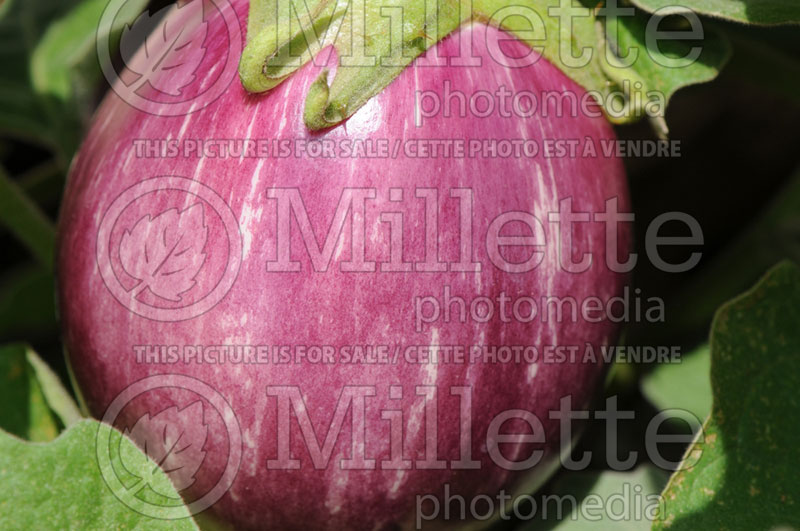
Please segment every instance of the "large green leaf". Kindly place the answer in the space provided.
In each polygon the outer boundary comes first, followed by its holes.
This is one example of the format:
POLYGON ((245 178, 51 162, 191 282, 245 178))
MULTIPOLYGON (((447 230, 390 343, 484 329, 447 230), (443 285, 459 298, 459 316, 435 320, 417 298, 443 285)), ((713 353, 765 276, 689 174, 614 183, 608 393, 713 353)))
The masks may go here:
POLYGON ((673 475, 664 493, 666 502, 654 529, 773 529, 785 526, 800 527, 800 426, 797 421, 800 417, 800 325, 800 267, 785 261, 776 267, 751 291, 723 306, 715 317, 711 334, 711 377, 714 401, 712 412, 698 438, 688 450, 682 468, 673 475))
MULTIPOLYGON (((112 440, 117 443, 120 452, 141 454, 138 468, 126 462, 127 472, 134 475, 149 476, 155 472, 161 484, 169 486, 169 481, 156 464, 141 453, 131 441, 119 432, 94 420, 85 419, 79 422, 53 441, 45 444, 27 443, 0 430, 0 529, 145 529, 196 530, 197 527, 185 508, 179 508, 183 513, 181 519, 160 519, 145 515, 130 508, 119 500, 106 484, 96 457, 95 446, 99 430, 112 430, 112 440)), ((179 498, 173 488, 170 497, 179 498)))
POLYGON ((800 23, 800 4, 795 0, 682 0, 678 2, 671 0, 632 0, 634 4, 641 8, 651 12, 661 9, 665 13, 685 12, 687 8, 701 14, 746 23, 767 25, 772 24, 800 23))
POLYGON ((695 417, 688 420, 695 421, 705 419, 711 411, 712 397, 710 379, 710 351, 707 345, 681 357, 679 362, 659 364, 642 379, 641 386, 643 394, 660 410, 674 409, 688 412, 695 417))

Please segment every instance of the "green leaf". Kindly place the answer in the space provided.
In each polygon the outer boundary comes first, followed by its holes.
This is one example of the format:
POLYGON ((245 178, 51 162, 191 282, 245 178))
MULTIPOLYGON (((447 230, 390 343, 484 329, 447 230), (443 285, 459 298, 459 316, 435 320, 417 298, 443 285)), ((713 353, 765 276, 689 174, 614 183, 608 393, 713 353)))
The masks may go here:
POLYGON ((62 383, 58 375, 29 347, 26 351, 26 360, 33 371, 49 408, 58 418, 63 426, 69 427, 83 418, 72 396, 62 383))
POLYGON ((51 271, 53 267, 55 242, 55 229, 52 223, 9 177, 1 166, 0 168, 0 224, 5 226, 27 247, 43 266, 51 271))
MULTIPOLYGON (((50 25, 33 52, 31 60, 31 70, 33 85, 38 93, 51 95, 65 102, 74 97, 79 103, 86 104, 91 95, 94 83, 100 79, 101 73, 98 62, 95 43, 97 39, 109 38, 109 35, 98 35, 98 28, 102 13, 108 5, 108 0, 85 0, 76 6, 64 16, 50 25)), ((118 35, 124 25, 130 22, 146 8, 148 2, 144 0, 128 0, 114 19, 114 26, 111 30, 111 37, 118 35)))
POLYGON ((17 343, 0 346, 0 401, 6 406, 0 409, 0 427, 20 437, 33 441, 49 441, 56 437, 62 426, 69 426, 80 420, 81 416, 74 401, 57 376, 37 354, 27 345, 17 343))
MULTIPOLYGON (((65 168, 78 145, 82 128, 93 110, 96 84, 101 76, 94 43, 98 32, 98 20, 108 0, 6 0, 0 13, 0 62, 3 66, 3 82, 0 86, 0 132, 28 141, 39 143, 55 151, 60 165, 65 168)), ((144 0, 128 0, 115 18, 115 25, 111 30, 112 42, 125 22, 132 20, 148 2, 144 0)))
POLYGON ((786 526, 800 526, 800 427, 800 399, 797 394, 800 382, 800 268, 790 261, 774 267, 754 289, 723 306, 715 316, 711 334, 711 377, 714 400, 712 411, 697 439, 688 450, 682 467, 672 476, 664 493, 666 504, 653 529, 771 529, 786 526))
POLYGON ((598 529, 630 530, 648 530, 660 502, 659 493, 667 480, 667 474, 659 469, 648 465, 639 467, 631 472, 604 471, 600 472, 588 471, 563 473, 554 480, 545 495, 551 500, 549 506, 539 508, 540 513, 546 509, 553 516, 533 521, 522 528, 528 531, 546 530, 561 531, 594 531, 598 529), (560 500, 564 509, 560 518, 556 518, 556 499, 560 500))
POLYGON ((662 9, 665 14, 670 13, 685 12, 688 8, 699 14, 745 23, 765 25, 800 23, 800 4, 795 0, 682 0, 678 2, 671 0, 631 0, 636 6, 650 12, 662 9))
POLYGON ((75 132, 79 123, 75 110, 36 92, 31 81, 30 60, 34 49, 50 24, 65 14, 74 6, 78 4, 78 0, 6 0, 0 16, 0 62, 3 66, 3 82, 0 86, 0 131, 27 140, 37 142, 59 151, 63 165, 70 158, 78 140, 75 132))
MULTIPOLYGON (((85 418, 52 442, 44 444, 27 443, 0 431, 0 495, 0 529, 127 529, 131 528, 152 529, 198 529, 185 507, 179 507, 182 519, 160 519, 145 515, 130 508, 119 500, 106 484, 97 459, 96 445, 99 431, 108 435, 122 452, 140 452, 133 442, 111 427, 85 418)), ((144 457, 139 468, 129 471, 134 474, 150 474, 155 469, 162 477, 161 481, 169 481, 155 463, 144 457)), ((173 488, 170 496, 180 499, 173 488)))
POLYGON ((697 419, 705 419, 711 411, 712 397, 710 379, 710 351, 707 345, 679 358, 680 362, 659 364, 641 380, 642 394, 660 410, 671 409, 677 409, 689 412, 697 419))
POLYGON ((635 103, 637 95, 643 102, 654 101, 647 95, 658 94, 665 106, 677 90, 684 87, 713 80, 731 56, 730 42, 711 24, 703 24, 703 37, 701 41, 669 40, 647 42, 648 24, 654 24, 650 30, 667 28, 663 21, 655 25, 650 16, 638 11, 634 17, 619 17, 606 20, 606 36, 619 57, 630 57, 630 67, 610 67, 607 73, 619 86, 631 86, 629 98, 635 103), (694 51, 700 51, 695 60, 690 60, 694 51))
POLYGON ((58 435, 60 428, 57 417, 49 406, 43 390, 37 377, 36 370, 29 360, 39 358, 21 343, 0 347, 0 402, 4 405, 0 410, 0 428, 22 438, 34 441, 50 441, 58 435))

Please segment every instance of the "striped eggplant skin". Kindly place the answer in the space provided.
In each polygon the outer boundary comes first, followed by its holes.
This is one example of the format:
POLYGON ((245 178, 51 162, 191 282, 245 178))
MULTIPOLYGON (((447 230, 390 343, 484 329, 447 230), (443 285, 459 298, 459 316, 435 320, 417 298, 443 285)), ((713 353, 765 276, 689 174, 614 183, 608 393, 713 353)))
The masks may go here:
MULTIPOLYGON (((499 157, 483 151, 474 156, 418 157, 392 147, 432 139, 614 140, 613 130, 602 117, 534 114, 530 117, 439 113, 415 124, 415 105, 421 93, 443 95, 444 81, 469 97, 479 91, 570 91, 580 97, 585 91, 544 59, 520 69, 494 62, 488 44, 500 37, 510 57, 524 56, 530 49, 502 32, 476 23, 462 28, 434 46, 439 57, 455 57, 468 41, 480 66, 413 64, 346 122, 320 133, 310 133, 303 124, 303 98, 323 66, 307 64, 270 93, 250 96, 234 81, 212 104, 185 116, 163 116, 138 110, 112 92, 107 95, 71 168, 60 218, 57 262, 59 309, 71 369, 90 413, 102 419, 113 400, 130 384, 158 374, 188 375, 206 384, 229 403, 241 434, 241 460, 232 484, 208 512, 238 529, 393 529, 414 527, 420 495, 441 496, 444 488, 467 499, 541 485, 558 464, 560 424, 547 416, 568 395, 574 409, 586 409, 601 388, 606 368, 601 360, 544 360, 546 346, 600 347, 615 343, 619 325, 607 320, 502 320, 497 297, 544 297, 608 300, 621 294, 627 278, 606 266, 606 226, 595 222, 575 224, 568 252, 592 254, 591 266, 577 274, 559 265, 557 225, 546 218, 568 197, 575 212, 601 213, 612 198, 623 213, 630 209, 623 164, 616 157, 544 156, 499 157), (135 151, 142 140, 246 139, 327 140, 337 149, 333 157, 289 156, 143 156, 135 151), (320 250, 346 189, 367 190, 363 210, 350 206, 327 268, 315 266, 296 211, 292 211, 289 244, 300 271, 277 271, 280 193, 298 192, 320 250), (493 264, 490 225, 501 213, 529 213, 541 220, 542 260, 528 272, 507 272, 493 264), (310 346, 327 345, 337 353, 332 363, 276 362, 270 349, 269 363, 197 363, 185 347, 220 345, 310 346), (508 461, 521 461, 541 450, 537 464, 510 471, 491 456, 498 445, 490 430, 493 419, 509 409, 529 411, 541 421, 542 442, 506 442, 498 446, 508 461), (279 425, 289 386, 299 391, 324 458, 315 462, 295 411, 288 432, 279 425), (167 186, 127 196, 145 181, 172 176, 202 184, 229 208, 239 233, 234 235, 209 196, 167 186), (143 307, 174 308, 199 300, 224 278, 232 262, 239 262, 233 283, 217 303, 195 315, 146 313, 143 307), (470 347, 534 346, 541 352, 536 363, 469 361, 470 347), (162 244, 182 238, 201 243, 182 246, 189 252, 167 277, 147 267, 162 244), (465 345, 467 362, 436 363, 405 356, 406 347, 465 345), (341 349, 351 346, 388 346, 388 362, 346 363, 341 349), (357 139, 388 143, 389 153, 345 157, 337 150, 357 139), (393 263, 390 213, 403 218, 400 271, 389 271, 381 264, 393 263), (337 426, 335 413, 349 389, 370 388, 357 416, 355 398, 337 426), (103 269, 112 270, 127 293, 142 282, 136 307, 112 289, 103 269), (494 316, 468 315, 476 296, 494 300, 494 316), (139 359, 142 348, 173 347, 179 358, 139 359), (280 438, 287 438, 296 469, 278 465, 280 438), (353 457, 353 440, 362 441, 366 461, 350 470, 342 461, 353 457), (438 234, 438 266, 425 238, 434 228, 438 234), (352 267, 352 249, 363 243, 366 263, 352 267), (393 428, 402 427, 401 455, 393 454, 393 428), (472 248, 462 250, 463 227, 472 227, 472 248), (459 198, 464 189, 471 194, 471 220, 459 198), (436 228, 425 205, 435 192, 436 228), (458 271, 462 256, 481 270, 458 271), (195 204, 205 205, 202 219, 188 215, 195 204), (441 303, 439 319, 433 319, 433 297, 441 303), (463 298, 467 316, 462 323, 457 297, 463 298), (333 435, 328 449, 323 443, 333 420, 333 435), (426 257, 436 271, 425 271, 426 257)), ((200 462, 169 473, 187 503, 200 498, 218 482, 233 450, 224 414, 194 389, 161 388, 133 397, 116 418, 115 425, 142 439, 164 437, 155 423, 134 429, 137 419, 168 415, 200 462), (203 415, 190 405, 201 400, 203 415)), ((206 60, 223 62, 229 50, 216 45, 213 23, 206 41, 206 60)), ((501 251, 510 262, 524 262, 533 249, 509 247, 501 251)), ((502 425, 502 433, 530 432, 524 421, 514 419, 502 425)), ((158 75, 196 76, 199 83, 214 70, 178 70, 158 75)), ((630 223, 618 226, 619 251, 630 246, 630 223)), ((531 235, 529 227, 511 221, 500 234, 531 235)), ((247 2, 233 2, 243 27, 247 2)))

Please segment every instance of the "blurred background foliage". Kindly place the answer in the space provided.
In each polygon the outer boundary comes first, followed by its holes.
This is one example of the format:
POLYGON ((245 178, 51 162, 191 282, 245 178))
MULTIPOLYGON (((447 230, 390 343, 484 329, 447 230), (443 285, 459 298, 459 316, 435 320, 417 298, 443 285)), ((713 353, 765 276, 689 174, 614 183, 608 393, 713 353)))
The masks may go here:
MULTIPOLYGON (((637 411, 637 422, 626 426, 620 437, 623 448, 638 449, 643 463, 647 459, 642 447, 646 422, 671 400, 679 400, 703 419, 710 409, 708 335, 712 317, 722 303, 752 286, 769 267, 785 257, 800 263, 800 77, 800 41, 796 27, 752 27, 704 19, 724 31, 733 46, 733 57, 715 81, 679 91, 670 102, 666 118, 672 138, 680 141, 680 158, 626 158, 636 219, 636 251, 644 257, 644 231, 651 220, 666 211, 684 211, 698 220, 704 232, 703 257, 698 267, 684 275, 661 272, 641 258, 632 281, 645 297, 662 297, 667 305, 665 323, 633 323, 624 334, 629 345, 680 346, 690 362, 672 370, 694 371, 678 376, 688 387, 684 397, 665 397, 657 381, 670 375, 652 374, 653 366, 618 365, 611 374, 607 394, 619 395, 619 408, 637 411)), ((55 310, 53 250, 60 201, 70 163, 97 104, 107 89, 93 55, 92 13, 102 10, 106 0, 2 0, 0 7, 0 64, 4 65, 0 89, 0 343, 27 342, 64 382, 68 381, 55 310), (51 73, 45 67, 54 63, 60 67, 51 73)), ((604 425, 589 425, 580 447, 597 450, 595 468, 603 468, 604 425)), ((647 122, 616 127, 621 139, 654 139, 654 133, 647 122)), ((695 249, 672 248, 667 260, 679 262, 695 249)), ((676 461, 684 453, 685 445, 675 443, 668 454, 676 461)), ((557 493, 566 480, 559 476, 547 488, 557 493)), ((0 369, 12 367, 18 358, 0 359, 0 369)), ((153 12, 168 3, 163 1, 148 4, 153 12)), ((672 425, 674 432, 687 432, 687 425, 672 425)), ((47 439, 47 434, 35 433, 30 437, 47 439)), ((667 476, 655 478, 660 486, 667 476)), ((56 418, 50 431, 59 429, 56 418)))

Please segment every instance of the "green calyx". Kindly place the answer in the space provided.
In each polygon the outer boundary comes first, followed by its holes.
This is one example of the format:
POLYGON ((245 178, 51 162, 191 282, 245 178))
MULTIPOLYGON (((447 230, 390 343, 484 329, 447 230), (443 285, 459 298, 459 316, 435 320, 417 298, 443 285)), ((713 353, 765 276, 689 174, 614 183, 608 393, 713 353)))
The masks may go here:
POLYGON ((332 83, 328 86, 326 70, 313 84, 307 97, 304 115, 307 126, 313 130, 330 127, 346 119, 386 86, 419 55, 459 26, 464 18, 458 0, 398 1, 332 0, 252 0, 248 25, 249 40, 241 58, 239 70, 243 86, 250 92, 263 92, 274 88, 327 46, 333 45, 339 57, 339 67, 332 83))
MULTIPOLYGON (((333 126, 345 120, 385 87, 417 57, 463 24, 478 22, 498 27, 512 34, 554 64, 589 92, 600 104, 609 120, 615 123, 630 122, 647 115, 661 136, 667 135, 663 115, 669 97, 680 87, 713 79, 728 56, 727 44, 714 34, 706 32, 703 51, 697 60, 679 68, 661 68, 659 59, 645 43, 644 29, 648 21, 647 15, 627 6, 625 16, 573 0, 516 0, 513 4, 505 0, 251 0, 248 24, 248 41, 239 64, 240 79, 245 89, 252 93, 266 92, 277 86, 328 46, 334 47, 339 58, 335 76, 330 80, 326 69, 311 86, 305 100, 304 119, 308 129, 318 130, 333 126)), ((670 38, 657 52, 668 59, 685 55, 693 44, 670 38)))

